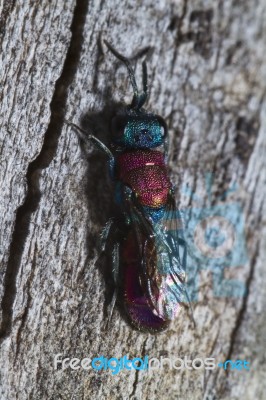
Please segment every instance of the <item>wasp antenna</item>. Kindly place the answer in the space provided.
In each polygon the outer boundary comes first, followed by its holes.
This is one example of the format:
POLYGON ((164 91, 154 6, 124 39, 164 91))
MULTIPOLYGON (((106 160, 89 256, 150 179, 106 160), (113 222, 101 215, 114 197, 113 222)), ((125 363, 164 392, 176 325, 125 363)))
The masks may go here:
POLYGON ((147 55, 145 57, 145 59, 142 64, 142 78, 143 90, 143 94, 142 98, 143 98, 141 106, 145 103, 148 97, 148 79, 147 66, 147 62, 151 57, 154 51, 154 47, 148 46, 139 54, 143 55, 147 55))
POLYGON ((148 97, 148 87, 147 66, 146 61, 143 61, 142 66, 142 78, 143 88, 143 92, 140 96, 139 95, 137 108, 139 108, 140 109, 145 103, 148 97))
POLYGON ((148 92, 148 82, 147 69, 147 65, 146 61, 143 61, 142 66, 142 71, 143 75, 142 79, 143 83, 143 91, 146 96, 147 96, 148 92))
POLYGON ((133 87, 134 95, 133 102, 132 100, 132 105, 139 102, 137 100, 139 96, 139 91, 137 86, 134 72, 131 64, 129 58, 126 57, 120 54, 108 41, 104 39, 104 42, 108 48, 113 54, 113 55, 125 64, 127 68, 129 75, 132 87, 133 87))
POLYGON ((154 47, 150 46, 145 46, 147 47, 143 48, 139 51, 138 52, 134 57, 131 58, 133 59, 137 58, 135 59, 142 58, 144 56, 145 56, 145 60, 148 61, 150 60, 152 53, 153 55, 154 47))

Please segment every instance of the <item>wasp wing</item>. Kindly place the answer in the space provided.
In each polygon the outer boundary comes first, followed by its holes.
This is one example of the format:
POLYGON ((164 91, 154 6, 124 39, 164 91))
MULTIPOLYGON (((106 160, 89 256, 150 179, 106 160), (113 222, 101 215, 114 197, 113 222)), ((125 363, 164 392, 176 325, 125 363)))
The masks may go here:
POLYGON ((132 198, 129 201, 129 211, 130 219, 136 235, 141 263, 141 267, 139 273, 141 286, 151 306, 160 317, 166 319, 174 319, 178 312, 180 304, 183 300, 185 291, 184 285, 185 277, 186 246, 181 234, 180 224, 181 220, 180 215, 176 207, 173 196, 170 193, 163 217, 156 223, 152 222, 139 204, 136 199, 132 198))

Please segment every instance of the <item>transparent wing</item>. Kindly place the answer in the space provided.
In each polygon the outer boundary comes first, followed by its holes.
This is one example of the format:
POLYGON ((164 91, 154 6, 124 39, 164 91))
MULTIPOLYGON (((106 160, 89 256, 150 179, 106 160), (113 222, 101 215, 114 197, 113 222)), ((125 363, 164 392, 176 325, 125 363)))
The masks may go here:
POLYGON ((130 219, 136 235, 141 260, 140 277, 141 286, 151 306, 159 316, 165 319, 174 319, 179 311, 180 305, 184 298, 185 288, 184 289, 185 273, 186 249, 185 242, 182 237, 181 220, 179 212, 175 206, 175 202, 173 196, 169 195, 166 209, 162 218, 157 223, 153 223, 145 214, 141 207, 133 197, 129 201, 129 211, 130 219))

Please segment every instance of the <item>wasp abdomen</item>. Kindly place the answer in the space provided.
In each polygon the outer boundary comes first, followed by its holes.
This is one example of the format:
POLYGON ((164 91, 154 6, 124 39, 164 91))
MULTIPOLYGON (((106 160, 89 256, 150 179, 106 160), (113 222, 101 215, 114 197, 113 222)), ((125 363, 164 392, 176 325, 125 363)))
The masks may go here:
POLYGON ((169 320, 166 320, 157 315, 151 306, 148 298, 140 283, 141 265, 141 261, 139 257, 139 252, 133 231, 129 231, 129 232, 123 246, 122 250, 121 259, 123 267, 123 290, 124 304, 131 323, 139 329, 155 333, 166 329, 170 322, 169 320))

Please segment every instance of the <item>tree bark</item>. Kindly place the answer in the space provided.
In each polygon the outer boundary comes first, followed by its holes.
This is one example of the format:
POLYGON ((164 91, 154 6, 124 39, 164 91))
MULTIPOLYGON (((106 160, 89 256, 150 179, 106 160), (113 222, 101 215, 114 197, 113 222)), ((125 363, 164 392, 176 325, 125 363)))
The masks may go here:
MULTIPOLYGON (((266 134, 266 55, 265 35, 266 1, 204 0, 149 1, 137 2, 127 0, 97 1, 81 0, 32 2, 3 0, 1 7, 1 101, 0 105, 1 127, 1 277, 0 284, 1 306, 1 399, 194 399, 264 399, 266 391, 265 350, 266 340, 266 272, 264 266, 266 255, 266 173, 265 164, 266 134), (243 230, 235 227, 234 240, 240 235, 246 257, 221 271, 225 274, 219 281, 219 269, 191 261, 188 271, 196 329, 185 306, 168 331, 158 335, 145 334, 132 329, 116 307, 109 329, 105 330, 107 302, 110 296, 109 283, 104 270, 112 267, 104 260, 99 261, 98 238, 114 207, 113 192, 104 157, 91 146, 87 149, 81 146, 76 132, 64 123, 65 118, 91 130, 108 144, 110 118, 121 103, 127 104, 131 101, 132 91, 126 70, 103 45, 104 38, 123 54, 132 57, 148 46, 154 47, 148 62, 150 93, 147 109, 164 117, 169 125, 169 167, 172 180, 177 188, 177 202, 184 215, 186 229, 195 210, 206 210, 209 216, 217 205, 227 211, 233 203, 240 206, 240 219, 244 221, 243 230), (216 366, 214 370, 165 368, 158 371, 122 371, 115 375, 108 371, 54 369, 54 356, 59 353, 68 358, 118 357, 175 357, 192 359, 214 357, 217 363, 237 359, 250 361, 250 371, 225 370, 216 366), (219 291, 223 282, 235 281, 246 286, 246 294, 237 296, 219 291), (222 194, 233 187, 226 197, 222 194)), ((136 73, 137 81, 141 81, 140 53, 136 73)))

